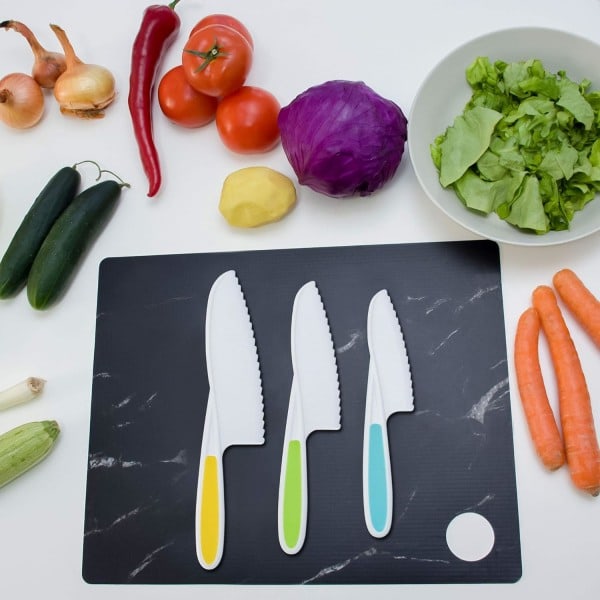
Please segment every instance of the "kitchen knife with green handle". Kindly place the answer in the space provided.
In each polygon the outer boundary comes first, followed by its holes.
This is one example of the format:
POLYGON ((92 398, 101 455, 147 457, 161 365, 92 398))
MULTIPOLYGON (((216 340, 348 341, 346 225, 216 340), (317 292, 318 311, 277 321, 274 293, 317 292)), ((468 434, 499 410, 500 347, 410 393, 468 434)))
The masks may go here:
POLYGON ((327 316, 316 283, 312 280, 300 288, 294 300, 291 324, 291 350, 293 374, 284 438, 280 475, 278 503, 278 535, 281 548, 288 554, 297 554, 304 545, 307 526, 309 499, 306 445, 308 436, 315 430, 337 430, 341 428, 340 411, 340 398, 336 358, 327 316))
POLYGON ((199 563, 204 569, 211 570, 218 566, 223 555, 225 532, 225 497, 223 463, 223 453, 230 445, 259 445, 264 443, 263 399, 259 364, 253 330, 244 296, 235 272, 231 270, 219 276, 212 285, 207 304, 205 334, 206 357, 209 391, 201 446, 196 506, 196 552, 199 563))
POLYGON ((393 487, 387 425, 388 418, 395 412, 409 412, 414 409, 413 398, 412 378, 403 335, 399 321, 390 297, 386 290, 382 290, 373 296, 369 306, 367 322, 367 336, 370 356, 366 396, 363 447, 363 503, 366 526, 371 535, 378 538, 384 537, 390 532, 393 510, 393 487))

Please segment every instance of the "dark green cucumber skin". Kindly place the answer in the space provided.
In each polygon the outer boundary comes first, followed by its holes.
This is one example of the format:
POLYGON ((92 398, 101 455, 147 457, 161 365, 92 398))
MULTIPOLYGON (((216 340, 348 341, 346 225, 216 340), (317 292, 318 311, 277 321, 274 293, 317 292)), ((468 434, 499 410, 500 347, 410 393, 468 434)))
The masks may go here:
POLYGON ((81 180, 80 174, 74 167, 62 167, 49 181, 37 197, 15 233, 0 263, 0 299, 10 298, 18 293, 25 284, 30 269, 36 255, 46 236, 57 219, 75 197, 81 180))
POLYGON ((29 303, 33 308, 41 310, 48 308, 58 300, 66 290, 85 253, 110 220, 121 193, 122 185, 111 179, 92 186, 83 191, 76 197, 55 222, 38 251, 31 268, 27 282, 27 295, 29 303))

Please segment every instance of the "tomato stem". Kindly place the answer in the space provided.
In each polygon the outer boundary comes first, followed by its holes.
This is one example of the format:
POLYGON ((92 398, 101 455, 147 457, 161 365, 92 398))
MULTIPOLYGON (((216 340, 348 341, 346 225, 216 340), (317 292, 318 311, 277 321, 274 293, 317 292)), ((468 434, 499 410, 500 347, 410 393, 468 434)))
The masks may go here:
POLYGON ((221 47, 219 47, 217 38, 215 39, 214 44, 212 48, 205 52, 196 50, 189 49, 185 50, 187 52, 195 56, 202 58, 204 60, 194 72, 202 72, 213 61, 218 58, 224 57, 228 56, 228 53, 222 51, 221 47))

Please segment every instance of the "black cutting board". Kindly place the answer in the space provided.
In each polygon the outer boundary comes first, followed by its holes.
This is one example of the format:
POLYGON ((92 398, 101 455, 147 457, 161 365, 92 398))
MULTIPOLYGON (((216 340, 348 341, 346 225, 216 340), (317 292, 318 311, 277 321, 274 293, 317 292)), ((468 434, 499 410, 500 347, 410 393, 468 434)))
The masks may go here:
POLYGON ((89 583, 375 584, 389 583, 515 582, 522 573, 499 253, 497 244, 486 241, 427 243, 109 258, 100 263, 83 556, 83 577, 89 583), (266 443, 262 446, 232 446, 224 454, 226 525, 224 557, 215 571, 204 571, 197 562, 194 543, 194 515, 197 474, 208 386, 204 352, 205 309, 210 287, 219 274, 234 268, 244 291, 254 329, 261 366, 265 409, 266 443), (338 363, 342 407, 342 428, 336 432, 314 432, 308 439, 309 514, 306 542, 300 553, 289 557, 279 548, 277 532, 277 500, 280 460, 292 373, 289 326, 295 292, 310 279, 317 282, 328 314, 338 363), (384 287, 388 290, 402 324, 413 376, 415 412, 391 415, 388 424, 394 487, 394 515, 391 533, 384 539, 371 538, 364 524, 362 501, 362 445, 364 404, 369 356, 366 337, 366 315, 371 296, 384 287), (455 557, 446 544, 446 527, 453 517, 464 512, 477 512, 490 522, 496 535, 491 553, 478 561, 455 557))

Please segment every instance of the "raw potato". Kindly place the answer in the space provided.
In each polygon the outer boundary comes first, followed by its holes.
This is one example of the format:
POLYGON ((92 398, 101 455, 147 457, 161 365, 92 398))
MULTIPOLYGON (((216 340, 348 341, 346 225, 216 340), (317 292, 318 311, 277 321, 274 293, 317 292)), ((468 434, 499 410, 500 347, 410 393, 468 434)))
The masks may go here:
POLYGON ((287 176, 267 167, 247 167, 231 173, 224 181, 220 200, 219 209, 230 225, 248 228, 255 227, 279 220, 287 214, 293 207, 296 201, 296 191, 293 183, 287 176))

